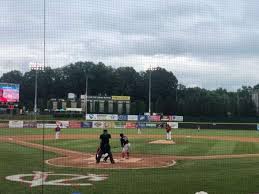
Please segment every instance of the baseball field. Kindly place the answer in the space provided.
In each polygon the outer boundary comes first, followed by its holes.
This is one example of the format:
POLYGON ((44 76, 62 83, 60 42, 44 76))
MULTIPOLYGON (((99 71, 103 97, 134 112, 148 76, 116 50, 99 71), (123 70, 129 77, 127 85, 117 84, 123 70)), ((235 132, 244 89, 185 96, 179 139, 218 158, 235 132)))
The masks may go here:
POLYGON ((259 133, 255 131, 235 130, 201 130, 181 129, 173 130, 173 138, 175 145, 165 140, 165 129, 143 129, 142 134, 138 134, 136 129, 108 129, 112 137, 111 147, 115 160, 115 164, 105 163, 95 164, 95 155, 99 142, 99 136, 103 129, 62 129, 60 139, 54 140, 54 129, 16 129, 0 129, 0 194, 26 194, 30 193, 37 194, 41 193, 48 194, 165 194, 193 194, 197 192, 204 191, 210 194, 254 194, 259 193, 259 133), (129 137, 130 145, 130 159, 122 159, 120 155, 121 149, 118 135, 122 132, 129 137))

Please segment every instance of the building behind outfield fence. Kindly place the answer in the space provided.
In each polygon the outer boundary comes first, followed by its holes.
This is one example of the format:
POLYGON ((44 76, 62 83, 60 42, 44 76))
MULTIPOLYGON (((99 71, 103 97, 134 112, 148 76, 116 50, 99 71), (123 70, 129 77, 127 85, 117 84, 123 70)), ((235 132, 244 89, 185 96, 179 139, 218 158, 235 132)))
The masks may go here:
MULTIPOLYGON (((126 114, 130 114, 131 103, 131 99, 130 96, 87 96, 87 113, 105 113, 126 114)), ((85 112, 86 111, 85 100, 85 95, 81 95, 78 99, 73 95, 70 93, 67 100, 63 99, 51 99, 48 104, 48 109, 53 111, 57 111, 62 110, 62 111, 71 110, 76 110, 81 112, 85 112)))

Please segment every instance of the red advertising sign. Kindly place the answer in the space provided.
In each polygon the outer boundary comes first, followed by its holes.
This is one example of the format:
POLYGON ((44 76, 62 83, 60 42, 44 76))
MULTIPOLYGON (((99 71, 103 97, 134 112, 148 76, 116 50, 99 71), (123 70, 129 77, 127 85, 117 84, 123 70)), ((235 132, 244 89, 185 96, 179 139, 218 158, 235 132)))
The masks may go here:
POLYGON ((125 128, 136 128, 136 123, 132 122, 126 122, 125 128))
POLYGON ((69 124, 69 128, 81 128, 81 122, 79 121, 70 121, 69 124))
POLYGON ((154 116, 150 116, 150 119, 149 117, 150 121, 160 121, 160 115, 152 115, 154 116))

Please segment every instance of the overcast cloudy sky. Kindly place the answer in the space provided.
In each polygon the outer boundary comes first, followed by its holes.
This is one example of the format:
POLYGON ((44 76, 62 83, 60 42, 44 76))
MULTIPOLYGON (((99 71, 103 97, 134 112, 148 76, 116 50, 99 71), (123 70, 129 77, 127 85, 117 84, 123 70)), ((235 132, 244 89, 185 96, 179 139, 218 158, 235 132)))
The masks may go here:
MULTIPOLYGON (((259 81, 259 1, 255 0, 176 0, 172 1, 162 0, 126 0, 95 0, 46 0, 46 49, 47 65, 53 67, 61 67, 71 62, 84 61, 103 62, 114 67, 125 66, 132 66, 138 71, 146 69, 149 65, 163 67, 174 72, 180 82, 188 86, 197 86, 212 89, 220 87, 234 90, 244 85, 256 85, 259 81)), ((28 70, 30 63, 42 63, 43 59, 43 0, 0 0, 0 74, 10 70, 18 69, 24 72, 28 70)))

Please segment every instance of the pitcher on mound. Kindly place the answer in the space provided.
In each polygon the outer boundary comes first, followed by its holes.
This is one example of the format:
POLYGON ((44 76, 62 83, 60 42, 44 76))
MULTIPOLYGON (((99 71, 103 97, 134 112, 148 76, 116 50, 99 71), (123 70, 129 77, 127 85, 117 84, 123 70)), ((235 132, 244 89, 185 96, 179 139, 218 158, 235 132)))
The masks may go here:
POLYGON ((170 125, 168 124, 167 123, 165 128, 166 130, 166 140, 172 140, 172 131, 171 133, 172 130, 170 125))

